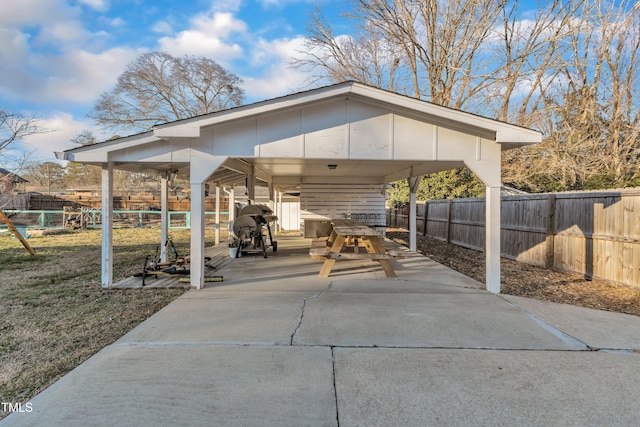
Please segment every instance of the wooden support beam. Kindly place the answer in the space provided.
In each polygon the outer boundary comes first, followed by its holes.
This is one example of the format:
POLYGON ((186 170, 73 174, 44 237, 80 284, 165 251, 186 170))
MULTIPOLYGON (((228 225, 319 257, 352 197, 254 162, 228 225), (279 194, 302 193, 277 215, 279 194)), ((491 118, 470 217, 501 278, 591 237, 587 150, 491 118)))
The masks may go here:
POLYGON ((9 219, 1 209, 0 212, 0 219, 6 224, 9 229, 16 237, 22 244, 29 253, 33 256, 35 256, 35 252, 26 240, 9 219))

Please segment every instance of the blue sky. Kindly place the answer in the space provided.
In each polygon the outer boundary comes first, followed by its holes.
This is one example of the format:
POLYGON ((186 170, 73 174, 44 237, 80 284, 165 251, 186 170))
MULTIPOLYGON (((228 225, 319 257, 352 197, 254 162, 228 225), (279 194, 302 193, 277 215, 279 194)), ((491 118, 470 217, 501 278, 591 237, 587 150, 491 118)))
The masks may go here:
MULTIPOLYGON (((26 138, 23 144, 14 145, 15 149, 32 151, 31 160, 54 160, 53 152, 71 148, 70 138, 85 130, 90 130, 100 138, 106 138, 86 115, 101 93, 112 88, 125 66, 143 52, 160 49, 176 56, 187 54, 207 56, 242 78, 248 103, 286 94, 303 88, 307 76, 287 65, 301 48, 309 15, 315 3, 303 0, 22 0, 13 2, 1 0, 0 8, 0 108, 40 118, 42 126, 55 131, 26 138)), ((338 13, 344 2, 339 0, 324 0, 318 3, 340 33, 338 13)))

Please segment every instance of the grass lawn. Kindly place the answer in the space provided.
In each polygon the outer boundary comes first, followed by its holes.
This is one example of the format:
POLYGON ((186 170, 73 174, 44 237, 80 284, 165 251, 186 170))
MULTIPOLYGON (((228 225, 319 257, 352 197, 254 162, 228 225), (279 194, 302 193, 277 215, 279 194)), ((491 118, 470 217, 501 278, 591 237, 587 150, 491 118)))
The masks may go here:
MULTIPOLYGON (((35 257, 30 256, 22 245, 9 234, 0 235, 0 402, 25 402, 104 347, 116 340, 151 315, 185 292, 183 289, 161 290, 102 290, 100 280, 101 230, 80 230, 64 234, 36 237, 27 240, 37 253, 35 257)), ((114 229, 114 281, 119 280, 141 270, 146 255, 153 255, 160 240, 160 230, 149 228, 114 229)), ((189 230, 171 230, 171 235, 181 256, 189 253, 189 230)), ((214 232, 207 230, 206 241, 212 243, 214 232)), ((9 414, 0 411, 0 419, 9 414)))

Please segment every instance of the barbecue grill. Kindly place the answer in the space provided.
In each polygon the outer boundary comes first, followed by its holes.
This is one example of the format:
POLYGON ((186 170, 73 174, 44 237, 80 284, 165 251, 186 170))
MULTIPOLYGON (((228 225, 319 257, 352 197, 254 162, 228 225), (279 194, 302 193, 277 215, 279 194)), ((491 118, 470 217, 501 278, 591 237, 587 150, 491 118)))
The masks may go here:
POLYGON ((266 259, 267 253, 268 246, 272 248, 273 252, 277 252, 277 241, 273 240, 272 232, 270 224, 278 219, 273 215, 273 211, 266 205, 247 205, 241 209, 240 213, 237 219, 230 224, 230 228, 232 232, 232 236, 237 243, 238 251, 236 256, 240 256, 241 253, 256 252, 261 252, 266 259), (267 234, 263 233, 266 227, 267 234))

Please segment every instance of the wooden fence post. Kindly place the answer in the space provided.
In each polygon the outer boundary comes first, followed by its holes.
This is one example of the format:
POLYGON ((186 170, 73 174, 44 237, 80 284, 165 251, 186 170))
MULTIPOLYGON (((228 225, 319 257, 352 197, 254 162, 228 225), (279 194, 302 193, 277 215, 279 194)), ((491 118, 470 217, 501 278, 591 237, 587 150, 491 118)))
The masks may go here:
POLYGON ((453 200, 449 198, 447 208, 447 227, 446 242, 450 244, 450 242, 452 215, 451 216, 453 200))
POLYGON ((545 264, 546 268, 550 268, 554 266, 555 240, 555 218, 556 198, 555 194, 548 194, 547 202, 546 233, 545 246, 546 244, 546 253, 545 264))
POLYGON ((427 235, 428 227, 428 209, 429 203, 427 202, 425 202, 424 212, 423 231, 423 236, 425 236, 427 235))

